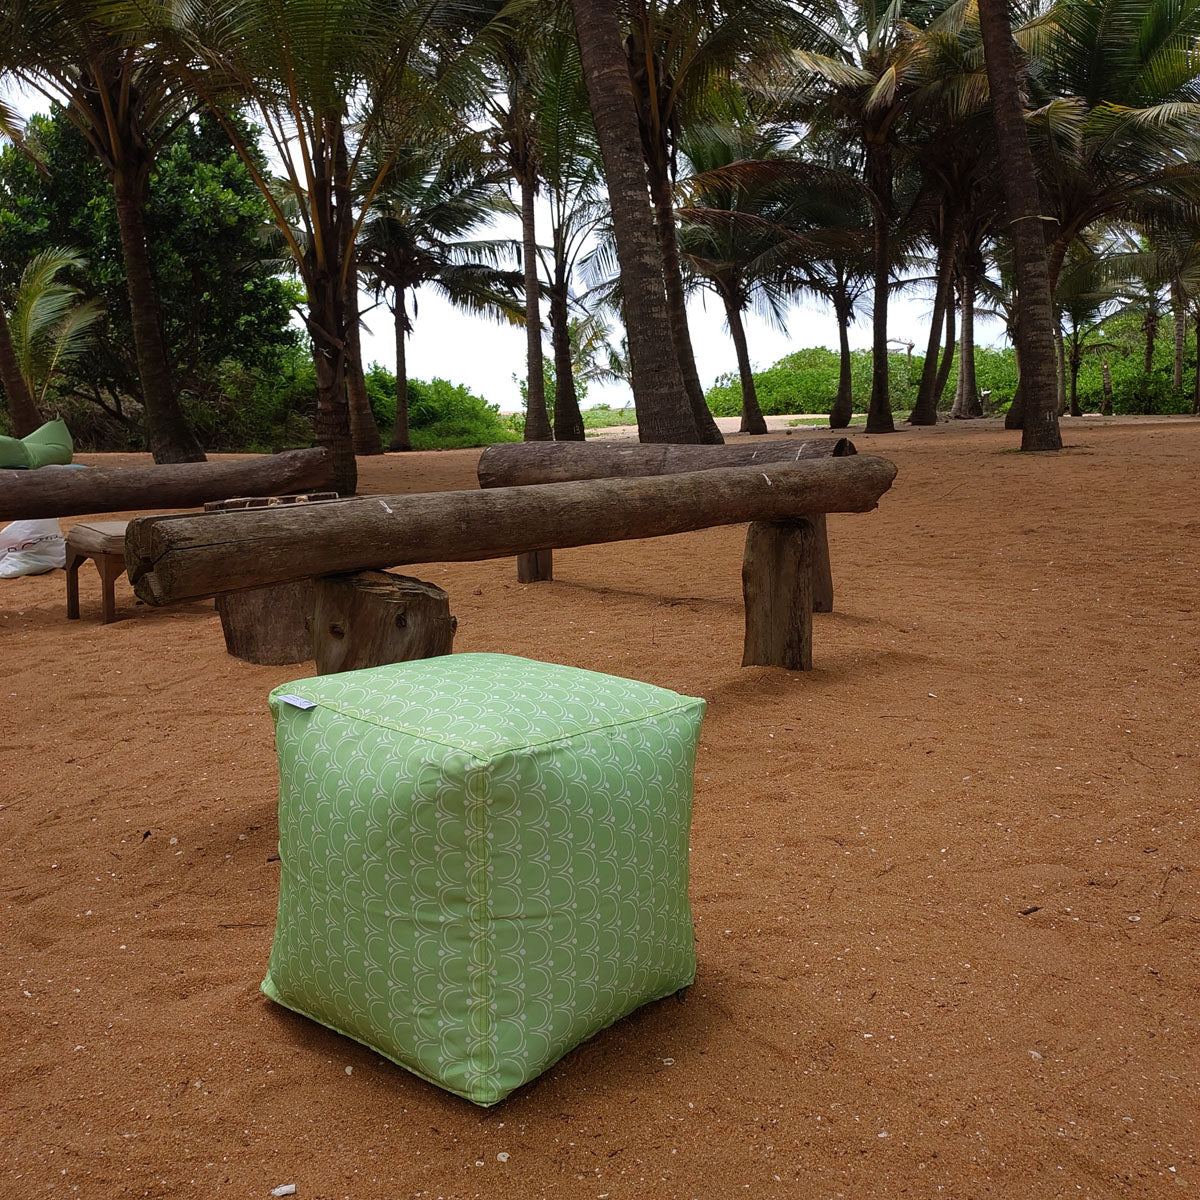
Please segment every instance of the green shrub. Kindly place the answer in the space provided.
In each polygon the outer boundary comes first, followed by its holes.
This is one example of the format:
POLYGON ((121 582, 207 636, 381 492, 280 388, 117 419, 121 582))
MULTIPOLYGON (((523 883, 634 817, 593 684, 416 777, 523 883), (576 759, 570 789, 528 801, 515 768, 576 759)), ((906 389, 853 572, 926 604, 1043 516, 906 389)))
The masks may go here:
MULTIPOLYGON (((829 413, 836 396, 840 371, 840 355, 835 351, 819 347, 801 350, 788 355, 754 377, 760 407, 765 415, 829 413)), ((891 400, 894 411, 905 411, 914 402, 924 358, 891 352, 888 357, 891 400)), ((741 386, 736 372, 720 377, 705 397, 715 416, 738 416, 741 411, 741 386)), ((851 351, 851 384, 855 411, 865 412, 870 400, 872 354, 867 350, 851 351)))
MULTIPOLYGON (((436 377, 431 381, 410 380, 408 384, 409 422, 413 449, 447 449, 483 446, 498 442, 520 440, 500 414, 498 407, 471 393, 466 387, 436 377)), ((394 380, 390 373, 375 365, 370 373, 378 381, 391 382, 385 389, 374 390, 369 380, 368 388, 376 418, 385 434, 389 433, 395 415, 394 380)))
POLYGON ((608 404, 598 404, 592 408, 581 411, 585 431, 595 430, 617 426, 636 424, 636 409, 631 405, 617 409, 608 404))

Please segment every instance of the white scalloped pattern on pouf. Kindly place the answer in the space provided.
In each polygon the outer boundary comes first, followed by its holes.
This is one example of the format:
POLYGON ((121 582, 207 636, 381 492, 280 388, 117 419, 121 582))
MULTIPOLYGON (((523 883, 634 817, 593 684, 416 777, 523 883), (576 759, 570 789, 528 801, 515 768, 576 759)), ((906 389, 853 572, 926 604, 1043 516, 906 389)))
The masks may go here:
POLYGON ((693 924, 687 893, 694 756, 705 702, 638 682, 504 655, 462 654, 298 681, 271 692, 279 760, 280 894, 276 932, 263 991, 275 1001, 360 1041, 417 1075, 479 1104, 492 1104, 554 1063, 576 1045, 638 1007, 690 985, 695 975, 693 924), (279 699, 285 693, 316 705, 306 711, 279 699))

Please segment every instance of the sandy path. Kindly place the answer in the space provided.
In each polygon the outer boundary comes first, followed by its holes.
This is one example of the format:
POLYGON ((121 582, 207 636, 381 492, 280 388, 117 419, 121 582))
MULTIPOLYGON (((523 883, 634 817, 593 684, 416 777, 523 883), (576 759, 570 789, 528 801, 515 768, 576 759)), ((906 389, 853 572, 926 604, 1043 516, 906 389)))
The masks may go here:
MULTIPOLYGON (((740 527, 557 554, 555 583, 520 587, 510 561, 429 566, 412 572, 447 587, 459 622, 458 650, 502 650, 643 679, 709 700, 698 767, 692 874, 701 973, 685 1001, 655 1004, 596 1038, 495 1110, 479 1111, 263 999, 258 991, 274 923, 275 766, 266 692, 308 669, 252 667, 227 657, 211 605, 148 612, 119 587, 120 622, 100 627, 96 574, 84 566, 82 622, 65 621, 62 573, 0 584, 0 841, 2 855, 0 1196, 266 1196, 275 1184, 296 1182, 301 1200, 555 1196, 596 1198, 1173 1196, 1200 1187, 1197 1018, 1200 743, 1196 720, 1200 421, 1068 425, 1063 455, 1021 456, 994 424, 855 438, 860 450, 892 456, 901 474, 876 514, 830 518, 837 612, 816 617, 813 673, 741 668, 740 527)), ((363 463, 364 488, 399 491, 470 485, 475 453, 455 451, 363 463)))

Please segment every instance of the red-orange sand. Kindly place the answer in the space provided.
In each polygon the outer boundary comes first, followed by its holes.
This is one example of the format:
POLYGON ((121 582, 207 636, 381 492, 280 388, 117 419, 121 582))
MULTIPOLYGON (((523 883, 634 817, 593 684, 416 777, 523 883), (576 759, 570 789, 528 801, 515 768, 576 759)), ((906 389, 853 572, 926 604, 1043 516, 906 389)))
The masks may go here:
MULTIPOLYGON (((149 611, 121 583, 118 623, 100 626, 97 576, 83 567, 83 620, 65 621, 63 573, 0 583, 3 1076, 0 1197, 262 1197, 291 1182, 300 1200, 443 1198, 1030 1197, 1182 1196, 1200 1190, 1200 1137, 1197 644, 1200 627, 1200 421, 1068 422, 1062 455, 1021 455, 995 423, 855 438, 860 451, 893 457, 901 474, 875 514, 830 518, 837 612, 816 617, 813 672, 742 669, 741 528, 557 553, 555 583, 518 586, 512 560, 411 569, 448 589, 460 625, 455 649, 505 651, 633 677, 708 699, 697 773, 692 865, 700 976, 685 998, 652 1005, 597 1037, 496 1109, 477 1110, 260 996, 276 907, 276 777, 267 691, 312 667, 254 667, 227 657, 211 603, 149 611)), ((364 491, 473 486, 474 451, 363 461, 364 491)))

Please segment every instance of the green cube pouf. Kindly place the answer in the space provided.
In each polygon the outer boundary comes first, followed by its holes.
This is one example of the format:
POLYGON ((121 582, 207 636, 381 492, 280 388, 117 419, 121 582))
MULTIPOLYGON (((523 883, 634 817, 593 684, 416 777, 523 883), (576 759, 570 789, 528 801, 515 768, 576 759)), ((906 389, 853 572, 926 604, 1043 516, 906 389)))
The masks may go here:
POLYGON ((461 654, 297 681, 272 692, 280 773, 280 896, 275 937, 263 990, 271 999, 365 1044, 418 1076, 479 1104, 493 1104, 623 1015, 692 983, 695 972, 693 924, 687 893, 694 758, 704 702, 639 682, 504 655, 461 654))

